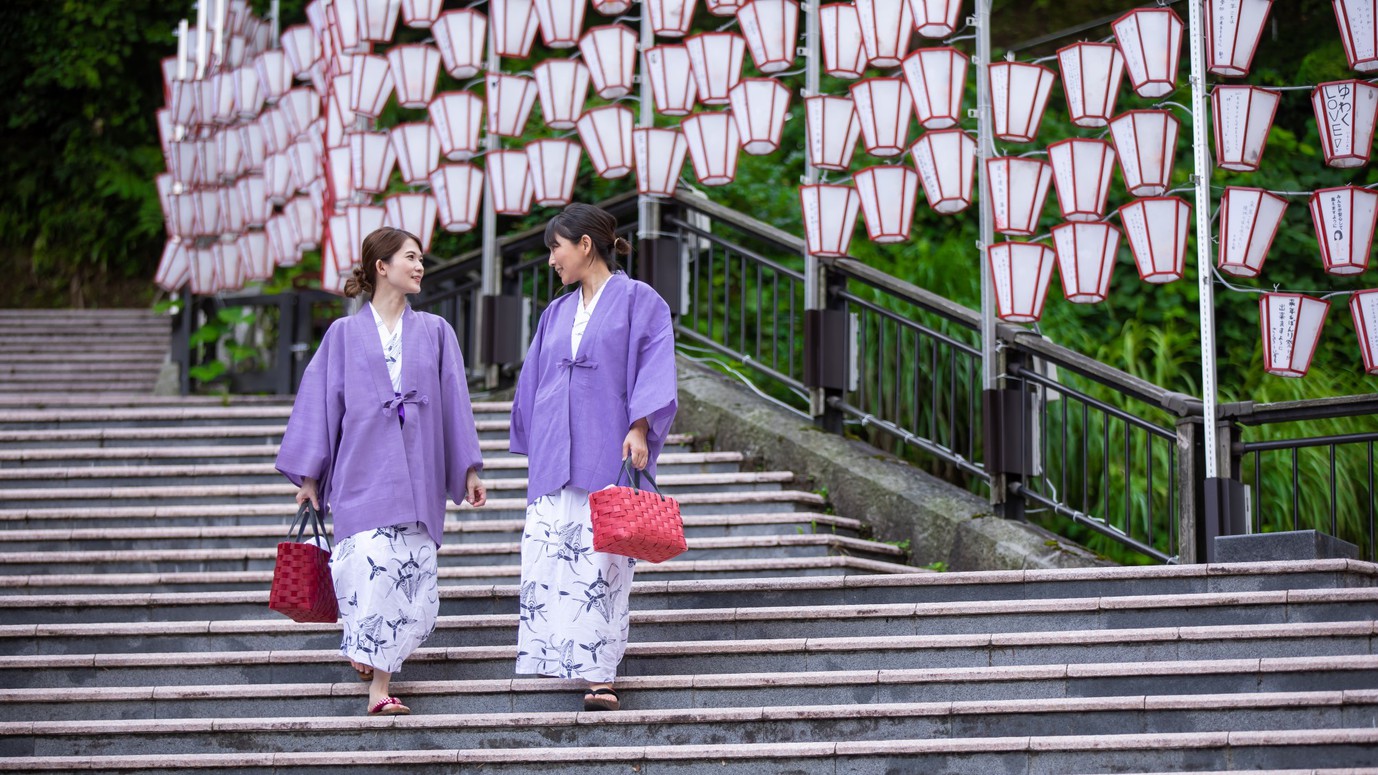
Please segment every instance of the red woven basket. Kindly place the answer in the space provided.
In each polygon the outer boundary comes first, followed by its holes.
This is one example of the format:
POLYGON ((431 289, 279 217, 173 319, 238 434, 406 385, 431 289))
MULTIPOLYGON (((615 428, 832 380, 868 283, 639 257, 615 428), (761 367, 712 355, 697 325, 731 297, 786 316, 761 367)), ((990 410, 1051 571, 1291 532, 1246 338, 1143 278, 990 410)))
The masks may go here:
POLYGON ((320 516, 309 502, 304 503, 288 535, 288 541, 279 542, 269 602, 269 609, 282 613, 297 622, 332 623, 337 620, 338 610, 329 563, 331 553, 310 540, 302 541, 305 528, 309 523, 313 528, 314 538, 320 539, 328 545, 320 516))
POLYGON ((639 480, 643 473, 630 470, 630 465, 624 465, 624 472, 629 472, 632 486, 618 486, 593 492, 589 495, 594 547, 596 551, 622 555, 649 562, 658 563, 682 554, 687 548, 679 506, 674 499, 660 494, 653 479, 648 475, 644 476, 655 491, 641 489, 639 480))

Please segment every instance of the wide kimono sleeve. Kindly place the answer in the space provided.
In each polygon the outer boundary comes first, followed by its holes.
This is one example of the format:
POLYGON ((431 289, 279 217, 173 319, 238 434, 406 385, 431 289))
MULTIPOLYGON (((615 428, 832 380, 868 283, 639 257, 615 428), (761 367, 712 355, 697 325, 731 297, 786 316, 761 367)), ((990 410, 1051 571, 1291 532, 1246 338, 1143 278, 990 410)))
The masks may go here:
POLYGON ((338 321, 327 330, 320 345, 304 372, 282 440, 276 460, 276 469, 299 487, 306 476, 324 483, 333 467, 333 457, 339 438, 344 406, 343 381, 337 373, 345 353, 339 352, 342 324, 338 321))
POLYGON ((648 422, 647 444, 653 462, 664 445, 677 410, 677 382, 673 326, 668 306, 660 296, 648 286, 638 284, 634 289, 628 357, 627 384, 628 417, 630 422, 645 418, 648 422))
POLYGON ((437 318, 440 331, 440 387, 443 406, 442 416, 446 487, 449 496, 457 503, 462 502, 467 494, 467 476, 469 469, 482 470, 483 464, 472 406, 469 395, 463 358, 455 332, 448 322, 437 318))
POLYGON ((509 433, 509 451, 514 454, 528 455, 532 414, 540 376, 540 354, 549 310, 549 306, 539 320, 536 331, 520 371, 514 396, 509 433))

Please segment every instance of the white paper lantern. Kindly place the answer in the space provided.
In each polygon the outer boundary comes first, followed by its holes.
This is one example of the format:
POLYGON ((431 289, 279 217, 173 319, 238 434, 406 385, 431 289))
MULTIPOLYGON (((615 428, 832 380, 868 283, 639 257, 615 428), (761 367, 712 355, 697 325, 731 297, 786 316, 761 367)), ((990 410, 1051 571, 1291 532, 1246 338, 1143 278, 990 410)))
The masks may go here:
POLYGON ((202 233, 198 222, 199 212, 199 194, 194 191, 170 195, 167 228, 170 236, 190 239, 202 233))
POLYGON ((868 78, 851 85, 849 89, 860 124, 863 140, 868 153, 881 157, 891 157, 901 155, 908 145, 907 135, 914 106, 908 90, 901 78, 868 78))
POLYGON ((236 182, 234 189, 239 202, 244 224, 250 227, 263 228, 272 212, 265 180, 261 175, 247 175, 236 182))
POLYGON ((1272 0, 1209 0, 1205 4, 1205 27, 1207 31, 1207 54, 1208 72, 1229 77, 1240 77, 1248 74, 1251 63, 1271 8, 1272 0))
MULTIPOLYGON (((258 55, 254 61, 254 71, 259 81, 264 100, 269 104, 275 104, 292 86, 292 73, 284 50, 270 50, 258 55)), ((245 115, 241 106, 241 117, 251 119, 254 115, 245 115)))
POLYGON ((418 237, 422 253, 429 252, 438 212, 436 201, 429 193, 401 193, 388 196, 384 199, 385 225, 408 232, 418 237))
POLYGON ((1365 73, 1378 70, 1378 0, 1334 0, 1334 9, 1342 41, 1349 65, 1352 69, 1365 73))
POLYGON ((629 94, 634 89, 634 73, 637 56, 637 36, 631 29, 623 25, 606 25, 592 28, 579 40, 579 47, 582 55, 589 68, 595 91, 602 98, 612 100, 629 94))
POLYGON ((706 7, 709 13, 719 16, 731 16, 735 14, 744 0, 705 0, 706 7))
POLYGON ((469 79, 478 74, 484 67, 484 48, 487 35, 487 18, 477 11, 464 9, 443 12, 432 27, 432 32, 446 72, 457 79, 469 79))
POLYGON ((1369 163, 1375 122, 1378 117, 1378 88, 1359 79, 1319 84, 1313 92, 1312 103, 1327 165, 1339 168, 1359 167, 1369 163))
POLYGON ((911 10, 907 4, 891 0, 856 0, 856 7, 865 54, 871 66, 883 69, 897 67, 908 50, 914 27, 911 10))
POLYGON ((908 0, 914 23, 919 35, 930 38, 941 38, 953 35, 956 31, 963 0, 908 0))
POLYGON ((843 171, 849 169, 861 127, 853 101, 848 98, 825 96, 814 96, 805 99, 807 145, 810 163, 816 168, 843 171))
POLYGON ((188 247, 188 252, 190 267, 190 284, 192 293, 196 295, 207 295, 219 292, 220 288, 218 265, 215 253, 209 248, 199 249, 188 247))
POLYGON ((699 183, 706 186, 719 186, 734 182, 738 157, 741 145, 736 123, 730 112, 705 112, 692 115, 683 120, 681 127, 687 141, 689 154, 699 183))
POLYGON ((1056 76, 1052 70, 1041 65, 1015 62, 996 62, 989 66, 995 134, 997 138, 1009 142, 1028 143, 1035 141, 1056 76))
POLYGON ((197 184, 203 179, 199 169, 199 141, 189 140, 184 140, 171 143, 167 161, 168 169, 173 179, 177 184, 187 187, 197 184))
POLYGON ((298 250, 303 251, 314 250, 318 248, 323 230, 323 222, 321 214, 307 197, 299 196, 289 201, 283 211, 288 217, 288 223, 296 237, 298 250))
POLYGON ((541 107, 546 126, 555 129, 565 130, 574 128, 584 106, 590 78, 588 68, 578 60, 553 58, 544 61, 534 67, 534 75, 541 107))
POLYGON ((1096 43, 1078 43, 1060 49, 1057 54, 1072 123, 1080 127, 1095 128, 1106 126, 1113 115, 1124 68, 1124 58, 1118 47, 1112 44, 1096 43))
POLYGON ((694 0, 643 0, 642 4, 643 12, 649 12, 650 25, 654 35, 668 37, 682 37, 687 34, 691 24, 696 4, 694 0))
POLYGON ((691 113, 697 96, 697 89, 692 70, 688 49, 682 45, 660 45, 644 51, 645 63, 643 77, 649 75, 656 111, 666 116, 683 116, 691 113))
POLYGON ((634 167, 634 157, 632 145, 633 114, 630 110, 619 105, 610 105, 587 111, 577 122, 577 128, 583 145, 597 174, 606 179, 619 178, 631 172, 634 167))
POLYGON ((1005 242, 991 246, 987 252, 998 317, 1008 322, 1025 323, 1037 322, 1041 317, 1057 254, 1045 245, 1034 243, 1005 242))
POLYGON ((487 90, 487 131, 498 136, 518 137, 523 134, 532 108, 537 97, 537 88, 534 79, 525 76, 490 73, 486 78, 487 90))
POLYGON ((881 166, 868 167, 857 172, 854 177, 855 186, 860 198, 861 209, 866 223, 869 239, 878 244, 888 244, 902 242, 909 239, 920 182, 919 176, 914 170, 901 166, 881 166))
POLYGON ((1277 92, 1250 86, 1217 85, 1211 95, 1214 126, 1216 163, 1220 168, 1236 171, 1253 171, 1258 169, 1280 98, 1277 92))
POLYGON ((976 143, 969 135, 958 129, 930 131, 922 135, 910 150, 931 208, 941 214, 952 214, 964 210, 971 204, 976 152, 976 143))
POLYGON ((534 192, 529 171, 528 157, 523 150, 492 151, 485 156, 488 186, 495 212, 504 215, 524 215, 529 213, 532 204, 534 192))
POLYGON ((262 113, 259 120, 259 124, 263 130, 266 151, 270 154, 284 152, 292 141, 292 132, 288 126, 285 114, 282 108, 269 108, 262 113))
POLYGON ((725 105, 729 103, 729 91, 740 81, 747 43, 743 37, 734 33, 713 32, 695 35, 686 39, 685 46, 689 54, 692 74, 695 81, 698 100, 705 105, 725 105))
POLYGON ((317 152, 316 147, 310 140, 304 139, 293 144, 287 151, 287 156, 291 164, 294 178, 298 188, 303 188, 316 178, 321 167, 322 155, 317 152))
POLYGON ((215 189, 220 200, 221 230, 221 235, 241 233, 245 228, 244 208, 235 186, 227 185, 215 189))
POLYGON ((863 44, 861 26, 856 6, 850 3, 834 3, 821 6, 819 10, 821 44, 823 56, 823 71, 829 75, 840 78, 854 79, 862 77, 867 66, 867 51, 863 44))
POLYGON ((968 56, 951 47, 918 49, 903 59, 904 78, 913 101, 913 109, 921 125, 929 129, 942 129, 957 126, 962 117, 962 101, 965 85, 968 56))
POLYGON ((1378 290, 1357 291, 1350 299, 1350 308, 1359 341, 1365 372, 1371 375, 1378 375, 1378 290))
POLYGON ((1350 185, 1318 190, 1311 195, 1309 206, 1326 272, 1335 275, 1352 275, 1362 273, 1368 266, 1378 211, 1378 192, 1350 185))
POLYGON ((644 127, 633 129, 633 144, 636 167, 638 192, 643 195, 670 197, 674 194, 688 148, 687 140, 681 131, 674 129, 644 127))
POLYGON ((212 116, 214 123, 222 126, 233 123, 237 116, 237 108, 235 100, 234 71, 224 71, 208 77, 205 82, 211 82, 213 86, 210 93, 214 95, 213 110, 212 116))
POLYGON ((443 5, 443 0, 401 0, 401 17, 404 24, 411 27, 424 29, 431 28, 439 18, 443 5))
POLYGON ((348 144, 338 147, 328 148, 326 156, 326 164, 324 171, 331 196, 334 201, 346 202, 353 198, 354 192, 352 176, 352 148, 348 144))
POLYGON ((603 15, 612 16, 620 15, 625 13, 631 8, 631 0, 592 0, 594 10, 603 15))
POLYGON ((354 55, 352 59, 351 82, 351 91, 348 108, 357 114, 370 118, 378 118, 394 90, 394 80, 387 57, 371 55, 354 55))
POLYGON ((321 290, 338 295, 343 295, 349 280, 352 276, 352 268, 348 270, 340 268, 341 259, 337 257, 337 253, 334 246, 338 240, 332 239, 326 240, 322 247, 321 290))
POLYGON ((377 133, 369 132, 350 135, 351 171, 350 175, 352 187, 356 191, 374 194, 381 193, 386 189, 388 180, 396 163, 396 153, 386 133, 377 133))
POLYGON ((219 168, 224 179, 229 180, 234 179, 244 172, 244 157, 240 133, 234 128, 228 128, 215 135, 215 146, 219 161, 219 168))
POLYGON ((283 267, 295 266, 300 261, 302 251, 296 247, 296 239, 289 224, 291 218, 284 213, 271 217, 265 230, 269 237, 270 250, 274 254, 276 265, 283 267))
POLYGON ((272 254, 269 249, 267 234, 262 231, 251 231, 240 235, 237 239, 235 245, 245 273, 245 281, 262 282, 272 278, 275 267, 272 254))
POLYGON ((237 242, 220 242, 210 248, 216 262, 217 292, 240 290, 244 287, 246 277, 245 268, 240 258, 237 242))
POLYGON ((295 191, 291 169, 291 164, 285 152, 278 154, 269 154, 265 159, 263 175, 270 202, 275 205, 282 206, 295 191))
POLYGON ((1263 344, 1263 360, 1265 372, 1276 376, 1291 377, 1302 377, 1306 375, 1325 324, 1330 306, 1329 302, 1303 294, 1289 293, 1263 293, 1260 298, 1260 319, 1263 344))
POLYGON ((1106 298, 1121 236, 1119 230, 1109 224, 1098 223, 1070 223, 1053 227, 1052 233, 1056 247, 1058 266, 1064 294, 1067 300, 1073 303, 1084 304, 1102 302, 1106 298))
POLYGON ((364 130, 354 113, 347 108, 350 75, 341 75, 336 78, 336 87, 325 101, 326 112, 325 117, 326 126, 325 135, 325 143, 327 147, 337 147, 347 143, 347 134, 364 130))
POLYGON ((400 0, 358 0, 358 23, 361 40, 371 42, 388 42, 393 38, 400 9, 400 0))
POLYGON ((399 106, 410 109, 425 108, 432 99, 441 64, 440 52, 435 47, 418 44, 397 45, 388 50, 387 59, 394 81, 399 106))
POLYGON ((338 53, 347 55, 367 52, 369 45, 360 35, 360 6, 370 0, 331 0, 330 6, 333 10, 333 21, 329 27, 329 39, 338 53))
POLYGON ((788 114, 789 90, 777 80, 766 78, 747 78, 741 80, 728 94, 745 153, 756 155, 761 155, 773 152, 780 146, 784 122, 788 114))
POLYGON ((345 213, 347 228, 347 240, 344 245, 336 244, 337 264, 350 267, 358 265, 362 262, 362 244, 366 237, 385 225, 386 211, 384 207, 373 205, 350 204, 345 207, 345 213))
POLYGON ((529 143, 525 148, 535 204, 542 206, 563 207, 573 200, 573 189, 576 181, 580 156, 580 146, 571 140, 561 139, 547 139, 529 143))
POLYGON ((430 175, 439 166, 440 142, 438 135, 430 124, 426 122, 397 124, 389 131, 389 138, 396 155, 397 163, 403 182, 413 186, 426 184, 430 175))
POLYGON ((460 91, 438 95, 428 108, 430 119, 439 139, 442 154, 448 159, 461 161, 469 159, 478 152, 480 145, 484 101, 473 93, 460 91))
POLYGON ((587 0, 535 0, 535 8, 544 45, 548 48, 557 49, 571 48, 577 44, 582 27, 587 0))
POLYGON ((180 290, 191 278, 192 271, 190 254, 187 247, 187 243, 173 236, 166 243, 154 279, 156 285, 166 291, 173 292, 180 290))
POLYGON ((856 190, 850 186, 828 184, 800 185, 800 197, 806 235, 807 249, 810 254, 823 257, 846 257, 851 241, 860 204, 860 197, 856 190))
POLYGON ((261 173, 267 152, 264 132, 262 126, 255 121, 237 128, 243 155, 243 168, 246 173, 261 173))
POLYGON ((1093 139, 1073 138, 1052 144, 1048 149, 1049 159, 1054 171, 1054 181, 1063 218, 1071 222, 1098 222, 1104 215, 1115 162, 1115 152, 1108 142, 1093 139))
POLYGON ((534 0, 491 0, 490 5, 493 45, 494 51, 498 56, 523 59, 528 57, 539 26, 534 0))
POLYGON ((1183 277, 1190 224, 1191 206, 1178 197, 1151 197, 1136 200, 1118 209, 1118 213, 1142 280, 1154 284, 1173 282, 1183 277))
POLYGON ((767 75, 788 69, 793 65, 797 49, 799 4, 794 0, 750 0, 739 7, 736 17, 758 70, 767 75))
POLYGON ((1124 113, 1112 120, 1110 128, 1121 170, 1128 192, 1135 197, 1160 196, 1171 188, 1171 178, 1180 125, 1177 119, 1166 110, 1135 110, 1124 113))
POLYGON ((218 190, 214 188, 205 188, 195 192, 194 205, 196 209, 195 223, 198 236, 209 237, 217 236, 223 231, 218 190))
POLYGON ((1171 8, 1143 8, 1129 11, 1114 22, 1112 28, 1135 91, 1140 97, 1153 98, 1165 96, 1175 90, 1180 59, 1184 25, 1181 19, 1171 8))
POLYGON ((1020 236, 1032 236, 1037 233, 1039 220, 1046 201, 1053 176, 1051 165, 1038 159, 1011 157, 1000 157, 985 160, 996 233, 1020 236))
MULTIPOLYGON (((265 102, 264 85, 255 67, 244 66, 232 71, 231 82, 235 91, 236 118, 242 120, 252 120, 258 116, 265 102)), ((281 60, 281 52, 271 52, 277 54, 281 60)))
POLYGON ((1288 204, 1284 199, 1262 189, 1255 188, 1227 187, 1222 197, 1219 211, 1220 227, 1218 267, 1221 272, 1238 277, 1250 278, 1259 276, 1288 204))
POLYGON ((184 127, 189 127, 201 123, 199 117, 199 82, 193 81, 177 81, 172 84, 170 97, 168 104, 171 111, 174 125, 184 127))
POLYGON ((484 179, 483 171, 473 164, 444 164, 433 173, 430 180, 432 192, 436 200, 439 224, 448 232, 456 233, 470 231, 478 224, 484 179))
POLYGON ((193 144, 197 158, 196 168, 199 172, 197 182, 206 185, 213 185, 219 182, 221 177, 220 162, 220 157, 216 134, 204 135, 204 139, 197 141, 193 144))

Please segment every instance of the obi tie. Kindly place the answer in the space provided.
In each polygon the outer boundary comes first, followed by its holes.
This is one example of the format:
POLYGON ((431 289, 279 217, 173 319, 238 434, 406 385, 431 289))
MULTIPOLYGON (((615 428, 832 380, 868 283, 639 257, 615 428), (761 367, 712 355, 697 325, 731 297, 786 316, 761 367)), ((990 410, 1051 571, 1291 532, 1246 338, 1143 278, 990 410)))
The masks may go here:
POLYGON ((574 358, 563 358, 558 364, 558 368, 564 370, 573 370, 574 368, 597 369, 597 363, 589 360, 586 354, 581 354, 574 358))
POLYGON ((393 398, 383 402, 382 409, 385 414, 396 410, 399 420, 399 425, 405 425, 405 403, 428 405, 429 401, 427 396, 417 396, 417 391, 413 389, 403 393, 395 393, 393 398))

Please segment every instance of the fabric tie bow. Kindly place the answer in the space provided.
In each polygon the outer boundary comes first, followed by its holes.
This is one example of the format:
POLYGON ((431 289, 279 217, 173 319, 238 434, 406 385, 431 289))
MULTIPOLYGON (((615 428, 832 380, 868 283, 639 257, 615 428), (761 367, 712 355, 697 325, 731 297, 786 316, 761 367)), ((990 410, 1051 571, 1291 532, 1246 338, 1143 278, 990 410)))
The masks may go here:
POLYGON ((394 398, 384 401, 382 407, 384 415, 396 409, 400 424, 405 424, 405 410, 404 405, 408 403, 423 405, 429 405, 428 396, 417 396, 417 390, 411 389, 404 394, 395 393, 394 398))
POLYGON ((597 369, 597 363, 589 360, 585 354, 581 354, 574 358, 563 358, 558 364, 559 369, 569 369, 578 368, 597 369))

